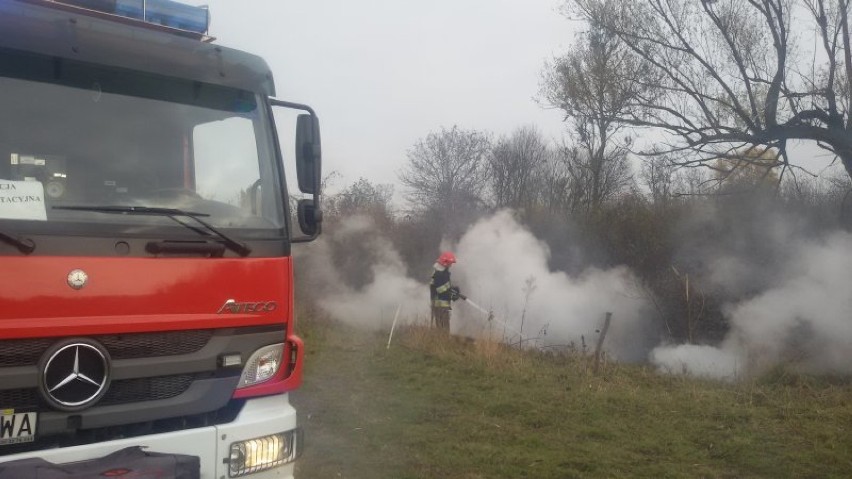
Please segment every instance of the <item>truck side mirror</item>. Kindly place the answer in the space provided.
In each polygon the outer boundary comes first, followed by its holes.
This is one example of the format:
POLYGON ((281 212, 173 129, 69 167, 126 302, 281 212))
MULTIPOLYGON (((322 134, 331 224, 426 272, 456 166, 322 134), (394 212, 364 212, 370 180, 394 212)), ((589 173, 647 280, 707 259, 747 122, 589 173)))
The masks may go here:
POLYGON ((296 165, 299 189, 306 194, 319 194, 321 165, 321 147, 319 123, 317 116, 307 114, 302 114, 297 117, 296 134, 296 165))
POLYGON ((296 116, 295 151, 297 181, 299 189, 302 193, 312 195, 312 199, 300 199, 297 204, 297 217, 300 228, 306 236, 298 237, 291 237, 291 242, 296 243, 310 242, 316 239, 321 232, 322 212, 320 206, 321 194, 321 147, 319 121, 313 109, 306 105, 279 100, 270 98, 270 105, 304 111, 308 113, 296 116))
POLYGON ((318 235, 320 230, 320 224, 322 221, 322 211, 317 209, 316 205, 312 199, 302 199, 298 201, 297 209, 297 213, 299 225, 302 232, 309 237, 314 237, 318 235))

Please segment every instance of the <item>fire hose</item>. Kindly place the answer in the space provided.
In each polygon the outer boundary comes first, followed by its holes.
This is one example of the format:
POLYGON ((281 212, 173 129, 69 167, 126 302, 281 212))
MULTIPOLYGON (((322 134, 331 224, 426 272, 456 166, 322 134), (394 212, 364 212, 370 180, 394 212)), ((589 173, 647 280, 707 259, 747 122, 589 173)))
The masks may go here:
MULTIPOLYGON (((495 317, 493 311, 487 310, 467 297, 467 296, 461 293, 458 287, 452 287, 450 290, 451 298, 453 301, 460 299, 464 301, 475 309, 487 315, 486 321, 490 323, 493 321, 501 325, 508 330, 516 334, 521 338, 523 338, 522 333, 509 326, 509 325, 495 317)), ((392 338, 397 321, 398 320, 402 304, 400 303, 397 307, 391 328, 386 349, 390 348, 392 338)))
POLYGON ((487 317, 486 321, 499 323, 501 325, 512 332, 523 338, 522 332, 516 330, 504 322, 496 318, 492 310, 487 310, 483 307, 479 305, 460 292, 458 287, 453 287, 450 289, 451 299, 455 300, 460 299, 464 301, 475 309, 488 316, 487 317))

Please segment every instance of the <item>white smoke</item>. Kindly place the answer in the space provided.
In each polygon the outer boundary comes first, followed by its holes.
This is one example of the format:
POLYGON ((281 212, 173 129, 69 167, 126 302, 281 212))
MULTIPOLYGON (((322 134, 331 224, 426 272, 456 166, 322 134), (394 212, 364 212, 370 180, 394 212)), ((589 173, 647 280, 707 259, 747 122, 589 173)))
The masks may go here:
POLYGON ((822 240, 814 240, 801 244, 788 258, 788 263, 782 268, 783 276, 777 280, 775 286, 748 300, 730 305, 725 310, 732 326, 728 336, 718 348, 687 346, 665 346, 655 349, 651 356, 651 361, 663 370, 673 372, 686 372, 720 378, 732 378, 747 374, 758 374, 780 364, 788 364, 806 372, 850 374, 852 369, 848 354, 852 349, 852 297, 849 293, 852 276, 852 235, 840 231, 822 240))
POLYGON ((571 277, 562 272, 551 270, 548 265, 550 249, 518 223, 509 211, 502 211, 473 225, 462 237, 454 249, 459 262, 453 267, 453 281, 477 304, 493 312, 495 320, 489 322, 486 315, 461 301, 456 302, 451 328, 459 333, 475 336, 489 331, 511 343, 523 340, 525 345, 543 347, 568 347, 593 349, 607 312, 612 313, 612 324, 606 337, 606 349, 620 360, 643 360, 648 351, 649 328, 643 317, 647 311, 646 302, 635 292, 637 281, 626 268, 614 268, 609 270, 589 269, 577 277, 571 277))
POLYGON ((738 355, 736 351, 705 345, 691 345, 687 344, 675 346, 661 346, 654 349, 650 355, 650 361, 657 366, 660 371, 671 374, 680 374, 717 379, 734 380, 740 377, 744 363, 744 359, 738 355))
POLYGON ((426 285, 407 277, 405 265, 389 240, 384 237, 368 216, 352 216, 338 223, 332 231, 324 233, 320 240, 311 245, 310 253, 300 259, 302 274, 296 281, 306 281, 314 297, 322 299, 317 304, 335 319, 354 326, 372 329, 384 328, 390 325, 399 308, 399 316, 413 320, 428 313, 428 290, 426 285), (341 248, 355 263, 357 268, 364 269, 364 274, 370 278, 369 283, 356 287, 343 280, 340 264, 335 263, 334 247, 341 248))
MULTIPOLYGON (((573 347, 579 350, 593 350, 607 312, 612 313, 612 324, 606 337, 605 348, 618 359, 635 361, 644 359, 653 345, 643 314, 648 311, 645 302, 634 290, 637 281, 625 267, 607 270, 591 269, 576 277, 548 268, 549 248, 518 223, 507 210, 476 223, 463 235, 457 245, 445 245, 457 255, 458 262, 451 270, 453 282, 476 304, 494 312, 494 319, 488 322, 487 315, 461 300, 454 303, 451 322, 451 333, 477 337, 490 334, 504 341, 517 343, 523 336, 523 345, 530 347, 573 347)), ((432 271, 425 271, 417 280, 409 277, 401 257, 367 217, 346 218, 311 247, 310 255, 299 259, 303 273, 299 280, 306 281, 321 300, 318 305, 336 319, 358 326, 376 329, 388 327, 398 307, 401 322, 427 324, 429 316, 428 281, 432 271), (371 269, 371 281, 357 289, 343 280, 340 264, 335 264, 333 248, 351 248, 351 254, 371 257, 362 267, 371 269)))
MULTIPOLYGON (((838 232, 821 241, 812 240, 790 250, 787 265, 774 265, 772 286, 746 300, 724 307, 731 331, 720 345, 658 345, 660 334, 652 310, 637 287, 638 281, 628 269, 621 267, 604 270, 592 268, 575 277, 549 267, 550 250, 504 210, 471 226, 457 243, 442 245, 456 254, 459 262, 451 269, 453 281, 473 303, 455 302, 450 326, 454 334, 477 337, 487 336, 528 347, 568 347, 592 352, 607 312, 613 316, 604 347, 612 356, 625 361, 649 360, 664 372, 734 380, 759 373, 780 364, 794 364, 804 372, 852 373, 848 356, 852 348, 852 298, 848 290, 852 280, 852 235, 838 232), (476 305, 493 314, 492 321, 476 305)), ((375 329, 388 328, 398 307, 401 322, 427 324, 429 315, 428 284, 430 270, 411 278, 398 252, 367 217, 348 218, 310 247, 310 254, 298 259, 303 272, 298 281, 307 281, 321 307, 335 318, 353 325, 375 329), (343 278, 341 258, 359 260, 358 268, 368 272, 369 281, 354 285, 343 278), (343 250, 344 256, 332 254, 343 250)), ((725 281, 726 274, 739 275, 736 259, 721 258, 713 273, 712 281, 725 281)))

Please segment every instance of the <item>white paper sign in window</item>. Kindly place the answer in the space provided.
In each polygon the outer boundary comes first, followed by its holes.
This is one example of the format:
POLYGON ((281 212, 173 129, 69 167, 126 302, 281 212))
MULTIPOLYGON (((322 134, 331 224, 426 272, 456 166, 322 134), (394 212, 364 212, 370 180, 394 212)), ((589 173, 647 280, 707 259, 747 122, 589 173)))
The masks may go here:
POLYGON ((42 183, 38 181, 13 181, 0 179, 0 218, 5 219, 30 220, 37 220, 46 221, 46 207, 44 197, 44 189, 42 183))

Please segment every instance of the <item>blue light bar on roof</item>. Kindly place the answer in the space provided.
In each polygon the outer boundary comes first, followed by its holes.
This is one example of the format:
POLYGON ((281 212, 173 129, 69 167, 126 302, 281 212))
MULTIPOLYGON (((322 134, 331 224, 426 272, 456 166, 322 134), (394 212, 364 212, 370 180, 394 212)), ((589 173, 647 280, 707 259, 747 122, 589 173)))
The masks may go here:
POLYGON ((203 34, 207 32, 209 24, 209 10, 205 7, 197 7, 184 4, 171 0, 115 0, 115 13, 122 16, 144 20, 145 22, 203 34))
POLYGON ((147 23, 164 26, 200 34, 206 34, 209 26, 209 12, 207 7, 197 7, 188 5, 172 0, 53 0, 58 3, 62 3, 143 21, 147 23))

